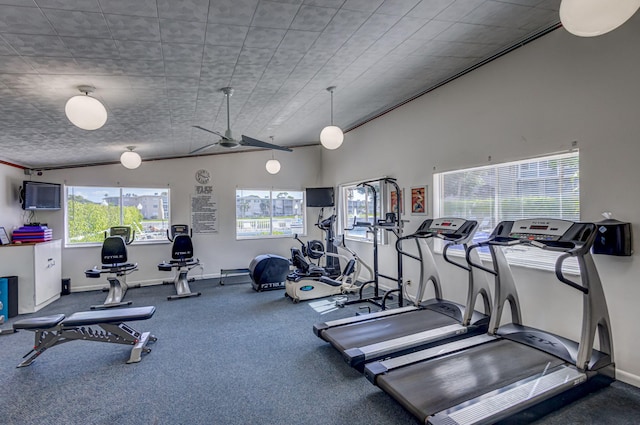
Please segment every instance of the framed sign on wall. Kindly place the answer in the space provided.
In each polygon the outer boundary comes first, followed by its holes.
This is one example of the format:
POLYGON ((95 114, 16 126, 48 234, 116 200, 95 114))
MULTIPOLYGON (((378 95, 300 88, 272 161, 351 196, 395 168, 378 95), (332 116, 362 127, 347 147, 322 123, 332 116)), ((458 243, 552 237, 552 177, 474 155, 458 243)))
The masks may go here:
POLYGON ((411 187, 411 215, 428 215, 428 204, 427 200, 428 192, 428 187, 426 184, 425 186, 411 187))

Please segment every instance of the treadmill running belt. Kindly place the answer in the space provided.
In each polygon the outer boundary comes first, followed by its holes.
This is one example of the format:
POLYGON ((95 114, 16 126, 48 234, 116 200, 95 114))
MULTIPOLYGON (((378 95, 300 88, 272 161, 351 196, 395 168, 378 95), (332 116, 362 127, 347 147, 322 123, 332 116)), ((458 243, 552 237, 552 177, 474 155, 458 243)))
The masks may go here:
POLYGON ((427 309, 421 309, 365 322, 360 322, 349 325, 332 328, 323 331, 322 337, 340 351, 343 352, 348 349, 361 347, 376 343, 417 333, 453 324, 459 324, 457 320, 443 314, 427 309))
POLYGON ((506 340, 498 340, 471 348, 459 353, 393 370, 386 374, 378 376, 376 384, 390 395, 424 423, 427 417, 465 401, 510 384, 524 378, 565 363, 562 360, 543 352, 521 344, 506 340))

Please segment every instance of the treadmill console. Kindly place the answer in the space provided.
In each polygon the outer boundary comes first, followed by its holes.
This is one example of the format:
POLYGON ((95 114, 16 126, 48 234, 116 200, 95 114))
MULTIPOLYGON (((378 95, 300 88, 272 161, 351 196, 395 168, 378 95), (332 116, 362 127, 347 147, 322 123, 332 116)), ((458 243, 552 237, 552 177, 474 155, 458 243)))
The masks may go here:
POLYGON ((561 249, 570 249, 577 245, 584 245, 588 243, 593 243, 591 236, 594 232, 595 226, 593 223, 579 223, 566 220, 556 219, 525 219, 513 221, 505 221, 500 223, 494 230, 492 237, 495 242, 512 244, 517 243, 528 242, 539 245, 545 245, 552 248, 561 249))
POLYGON ((519 220, 514 222, 509 235, 510 238, 543 241, 557 241, 565 234, 574 223, 566 220, 550 219, 526 219, 524 220, 519 220))
POLYGON ((477 222, 458 218, 448 218, 429 219, 425 220, 419 227, 415 233, 417 235, 430 235, 444 237, 451 239, 458 239, 466 236, 475 231, 477 222))

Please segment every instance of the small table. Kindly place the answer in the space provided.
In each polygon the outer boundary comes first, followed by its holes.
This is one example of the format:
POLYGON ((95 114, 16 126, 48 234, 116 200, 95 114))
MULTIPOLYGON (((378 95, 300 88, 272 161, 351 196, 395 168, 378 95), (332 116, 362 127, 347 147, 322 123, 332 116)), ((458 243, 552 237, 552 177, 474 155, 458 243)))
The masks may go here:
MULTIPOLYGON (((220 282, 219 280, 220 285, 224 285, 224 279, 230 276, 235 276, 244 275, 249 276, 251 271, 247 268, 232 268, 230 269, 221 269, 220 276, 220 282)), ((236 282, 239 283, 247 283, 245 282, 236 282)))

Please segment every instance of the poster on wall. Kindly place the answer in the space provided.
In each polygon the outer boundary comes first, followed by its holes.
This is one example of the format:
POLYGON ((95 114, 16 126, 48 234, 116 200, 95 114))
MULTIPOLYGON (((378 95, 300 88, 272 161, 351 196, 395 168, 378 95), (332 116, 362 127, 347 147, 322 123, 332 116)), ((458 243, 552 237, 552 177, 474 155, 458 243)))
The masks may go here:
POLYGON ((411 187, 411 215, 424 215, 428 214, 427 198, 428 190, 428 186, 421 186, 417 187, 411 187))
MULTIPOLYGON (((398 193, 394 190, 393 189, 390 193, 390 212, 397 212, 398 198, 398 193)), ((404 214, 404 188, 402 188, 400 194, 400 205, 399 203, 400 210, 399 212, 401 216, 402 215, 404 214)))
POLYGON ((198 185, 200 186, 195 186, 195 193, 191 198, 191 216, 192 230, 194 234, 218 233, 217 223, 218 219, 217 214, 217 201, 214 194, 212 186, 198 185))

